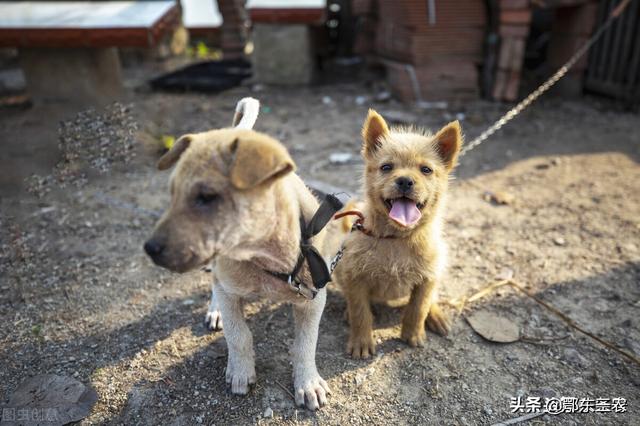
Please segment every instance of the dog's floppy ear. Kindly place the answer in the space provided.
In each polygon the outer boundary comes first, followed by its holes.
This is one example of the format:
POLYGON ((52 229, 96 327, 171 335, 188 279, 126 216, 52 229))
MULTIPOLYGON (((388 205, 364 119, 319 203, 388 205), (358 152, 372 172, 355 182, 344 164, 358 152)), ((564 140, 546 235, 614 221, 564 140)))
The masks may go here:
POLYGON ((364 142, 362 151, 365 156, 369 156, 375 152, 381 145, 381 140, 388 135, 389 131, 387 124, 383 118, 373 109, 370 109, 364 123, 362 131, 363 142, 364 142))
POLYGON ((160 170, 165 170, 173 166, 188 147, 193 139, 191 135, 184 135, 177 140, 173 145, 170 150, 163 155, 159 160, 156 167, 160 170))
POLYGON ((233 186, 241 190, 251 188, 283 176, 295 170, 295 165, 285 147, 275 140, 263 135, 255 135, 251 137, 236 138, 231 144, 232 163, 230 171, 230 179, 233 186))
POLYGON ((460 124, 457 120, 446 125, 435 135, 434 140, 435 147, 447 170, 450 171, 457 165, 457 160, 463 140, 460 124))

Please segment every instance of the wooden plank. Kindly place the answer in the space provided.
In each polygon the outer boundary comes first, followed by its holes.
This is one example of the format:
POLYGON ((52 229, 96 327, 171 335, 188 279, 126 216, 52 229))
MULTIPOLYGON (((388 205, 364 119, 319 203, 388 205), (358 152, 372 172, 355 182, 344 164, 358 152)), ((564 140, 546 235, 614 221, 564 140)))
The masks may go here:
POLYGON ((7 29, 63 29, 78 28, 82 29, 141 28, 151 27, 177 6, 177 2, 173 0, 155 1, 121 1, 4 1, 0 2, 0 28, 7 29))
POLYGON ((625 28, 624 25, 624 19, 618 19, 612 26, 609 30, 612 34, 612 49, 611 56, 609 62, 609 67, 607 71, 606 80, 615 82, 615 77, 616 71, 620 68, 622 60, 620 47, 621 43, 621 39, 625 28))
POLYGON ((626 78, 626 73, 628 69, 628 66, 632 59, 631 55, 633 34, 640 31, 639 6, 640 2, 636 1, 629 5, 629 9, 622 18, 624 21, 624 25, 625 35, 622 48, 622 59, 620 64, 614 77, 615 81, 624 81, 626 78))
MULTIPOLYGON (((607 65, 610 59, 611 41, 611 30, 605 32, 604 37, 599 43, 602 43, 600 56, 598 59, 598 64, 597 69, 598 77, 603 79, 606 78, 607 65)), ((606 14, 602 17, 605 21, 612 11, 614 7, 615 1, 613 0, 609 0, 607 3, 606 14)))
MULTIPOLYGON (((601 43, 597 43, 591 47, 588 58, 588 64, 586 73, 585 86, 588 80, 595 78, 598 61, 598 59, 601 53, 601 43)), ((603 20, 602 17, 605 12, 606 6, 605 1, 599 3, 598 12, 597 14, 595 28, 599 28, 602 24, 603 20)))
POLYGON ((52 27, 47 27, 39 24, 28 27, 19 27, 15 25, 0 25, 0 47, 51 47, 58 48, 81 47, 151 47, 158 43, 166 32, 176 27, 180 22, 180 9, 175 3, 157 20, 146 27, 128 27, 124 26, 112 27, 97 27, 77 26, 62 27, 54 22, 52 27))
POLYGON ((324 23, 325 18, 325 9, 309 9, 311 8, 297 9, 285 8, 273 9, 253 8, 249 10, 249 15, 252 22, 267 23, 307 24, 312 25, 324 23))
POLYGON ((634 90, 634 86, 638 87, 640 84, 640 80, 638 77, 638 73, 640 73, 640 28, 636 28, 635 48, 633 50, 633 54, 631 55, 632 61, 628 69, 628 77, 627 83, 625 87, 627 93, 632 93, 634 90))

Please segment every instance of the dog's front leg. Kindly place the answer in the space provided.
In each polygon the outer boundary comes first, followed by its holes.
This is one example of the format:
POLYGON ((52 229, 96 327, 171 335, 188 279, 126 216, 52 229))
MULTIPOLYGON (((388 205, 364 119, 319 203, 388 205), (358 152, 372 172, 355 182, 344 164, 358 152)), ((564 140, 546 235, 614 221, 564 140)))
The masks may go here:
POLYGON ((244 317, 241 300, 238 296, 225 292, 222 285, 215 285, 213 290, 219 304, 220 310, 225 322, 225 328, 224 332, 228 348, 228 360, 226 372, 226 382, 230 384, 232 393, 237 394, 247 394, 249 385, 255 383, 256 378, 255 369, 255 358, 252 335, 244 317))
POLYGON ((326 290, 321 290, 314 300, 293 305, 295 325, 295 339, 292 347, 294 388, 295 392, 295 401, 297 405, 306 405, 307 409, 315 410, 326 404, 326 395, 331 392, 327 383, 319 374, 316 367, 315 356, 320 319, 326 302, 326 290))
POLYGON ((435 280, 427 280, 427 281, 413 288, 409 301, 405 309, 402 323, 401 338, 407 342, 411 347, 424 346, 426 340, 425 321, 429 313, 431 307, 435 285, 435 280))
POLYGON ((218 331, 223 329, 222 317, 219 306, 219 303, 215 292, 216 280, 215 275, 214 277, 211 289, 211 297, 209 305, 208 310, 205 317, 205 326, 211 331, 218 331))
POLYGON ((347 352, 355 359, 366 359, 375 354, 376 350, 376 345, 373 336, 373 315, 371 311, 371 304, 368 293, 368 287, 359 285, 353 285, 345 290, 344 294, 347 300, 347 308, 350 331, 347 347, 347 352))

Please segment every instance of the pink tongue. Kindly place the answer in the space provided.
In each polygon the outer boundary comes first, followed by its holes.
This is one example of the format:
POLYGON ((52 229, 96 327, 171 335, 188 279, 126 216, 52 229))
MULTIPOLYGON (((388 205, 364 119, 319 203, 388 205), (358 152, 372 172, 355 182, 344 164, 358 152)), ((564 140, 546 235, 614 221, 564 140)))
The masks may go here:
POLYGON ((389 217, 398 223, 404 226, 409 226, 415 224, 421 217, 421 211, 417 208, 416 203, 406 198, 400 198, 392 201, 392 207, 389 214, 389 217))

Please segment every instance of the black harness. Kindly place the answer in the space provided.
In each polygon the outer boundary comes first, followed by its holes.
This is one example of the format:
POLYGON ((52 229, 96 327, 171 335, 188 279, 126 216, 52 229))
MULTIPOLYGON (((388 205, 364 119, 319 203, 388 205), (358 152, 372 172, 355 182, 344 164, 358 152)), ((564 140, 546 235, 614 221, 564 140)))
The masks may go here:
POLYGON ((304 218, 301 214, 300 221, 301 232, 300 251, 296 264, 290 273, 284 273, 265 270, 265 272, 285 282, 290 286, 292 290, 308 299, 314 299, 319 290, 325 287, 327 283, 331 281, 331 273, 323 257, 311 243, 310 239, 321 231, 333 217, 335 213, 341 209, 343 205, 341 201, 333 195, 327 194, 310 221, 307 225, 304 218), (305 263, 305 259, 308 266, 312 281, 312 286, 305 285, 298 276, 305 263))

